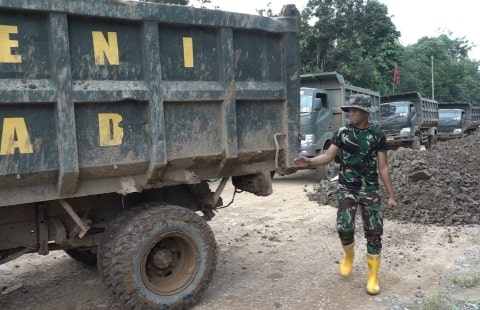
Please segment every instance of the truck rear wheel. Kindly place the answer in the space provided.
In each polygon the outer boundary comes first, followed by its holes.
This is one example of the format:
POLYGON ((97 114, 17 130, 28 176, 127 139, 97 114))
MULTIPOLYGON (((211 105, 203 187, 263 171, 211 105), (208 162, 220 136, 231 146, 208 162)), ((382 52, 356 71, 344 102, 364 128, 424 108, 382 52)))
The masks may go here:
POLYGON ((146 208, 140 211, 131 210, 125 211, 131 214, 128 221, 122 220, 123 225, 118 227, 114 241, 105 249, 113 252, 102 255, 104 271, 108 271, 110 275, 106 284, 112 286, 113 292, 125 302, 129 308, 135 308, 148 309, 152 308, 165 309, 182 309, 191 307, 200 299, 210 282, 216 267, 217 251, 216 242, 212 231, 204 219, 191 210, 177 206, 151 204, 146 208))
POLYGON ((434 135, 429 135, 428 138, 428 147, 425 148, 429 149, 432 148, 437 142, 437 135, 433 134, 434 135))
POLYGON ((413 139, 413 141, 411 143, 411 149, 416 150, 420 150, 421 145, 420 140, 421 139, 417 136, 416 135, 413 139))

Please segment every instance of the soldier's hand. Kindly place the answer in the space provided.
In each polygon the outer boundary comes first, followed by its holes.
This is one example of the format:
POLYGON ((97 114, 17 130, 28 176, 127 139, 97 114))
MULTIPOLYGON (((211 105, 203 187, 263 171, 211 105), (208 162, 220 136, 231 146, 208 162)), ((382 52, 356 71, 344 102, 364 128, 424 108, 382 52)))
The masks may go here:
POLYGON ((300 167, 304 168, 309 166, 311 162, 309 158, 301 156, 296 158, 293 161, 294 166, 299 167, 300 167))
POLYGON ((390 196, 387 203, 388 206, 392 208, 395 207, 396 207, 397 204, 394 198, 390 198, 390 196))

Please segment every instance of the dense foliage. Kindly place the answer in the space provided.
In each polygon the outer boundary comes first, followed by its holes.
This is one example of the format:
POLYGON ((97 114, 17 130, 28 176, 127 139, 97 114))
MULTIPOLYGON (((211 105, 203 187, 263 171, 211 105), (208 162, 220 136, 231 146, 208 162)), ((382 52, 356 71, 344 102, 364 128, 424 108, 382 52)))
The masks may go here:
POLYGON ((385 94, 413 91, 418 91, 424 96, 433 97, 439 101, 459 101, 480 102, 480 84, 479 61, 469 59, 468 54, 473 45, 464 38, 451 38, 446 33, 434 38, 424 37, 414 44, 404 47, 399 42, 400 32, 398 32, 389 15, 388 8, 383 4, 375 0, 310 0, 302 13, 301 58, 304 73, 328 71, 336 70, 343 74, 348 83, 358 86, 373 89, 385 94), (393 75, 394 65, 399 65, 400 84, 394 83, 393 75))

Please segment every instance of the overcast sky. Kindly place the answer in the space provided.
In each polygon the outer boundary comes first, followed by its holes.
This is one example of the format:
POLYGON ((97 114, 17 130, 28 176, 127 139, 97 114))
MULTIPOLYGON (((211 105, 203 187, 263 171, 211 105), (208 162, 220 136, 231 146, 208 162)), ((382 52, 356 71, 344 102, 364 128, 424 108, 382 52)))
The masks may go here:
MULTIPOLYGON (((398 31, 402 32, 400 40, 403 45, 408 45, 414 43, 423 36, 436 37, 446 31, 453 34, 448 36, 453 39, 464 37, 470 42, 478 46, 472 50, 469 57, 480 61, 480 32, 476 26, 479 16, 478 10, 476 8, 477 0, 457 0, 453 1, 441 0, 381 0, 379 1, 387 5, 389 14, 398 31)), ((255 14, 257 9, 262 9, 267 8, 267 4, 270 2, 275 13, 279 12, 284 4, 291 3, 295 3, 299 10, 304 8, 308 0, 227 0, 212 0, 212 4, 217 5, 223 10, 255 14)))

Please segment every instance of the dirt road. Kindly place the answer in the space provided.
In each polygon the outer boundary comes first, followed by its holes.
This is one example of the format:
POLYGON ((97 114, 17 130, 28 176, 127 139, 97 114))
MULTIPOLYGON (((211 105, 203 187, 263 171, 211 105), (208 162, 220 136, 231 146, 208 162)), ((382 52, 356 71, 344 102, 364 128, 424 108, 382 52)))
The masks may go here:
MULTIPOLYGON (((336 209, 330 206, 320 206, 306 197, 306 192, 311 191, 317 183, 311 172, 303 172, 291 177, 276 177, 273 184, 274 194, 268 197, 258 197, 248 193, 237 194, 234 203, 229 207, 220 211, 210 224, 215 233, 219 248, 218 265, 213 280, 196 310, 231 309, 474 309, 480 310, 480 226, 474 225, 463 227, 439 227, 397 222, 388 219, 385 223, 384 248, 380 270, 381 295, 370 296, 365 293, 367 273, 365 258, 365 241, 360 224, 362 219, 357 219, 356 248, 356 259, 352 275, 346 279, 342 278, 337 271, 342 252, 335 228, 336 209)), ((101 283, 95 268, 89 268, 72 259, 63 252, 57 251, 47 256, 27 255, 4 265, 0 265, 0 309, 49 309, 125 309, 101 283)), ((233 187, 228 186, 222 198, 227 204, 232 196, 233 187)))

